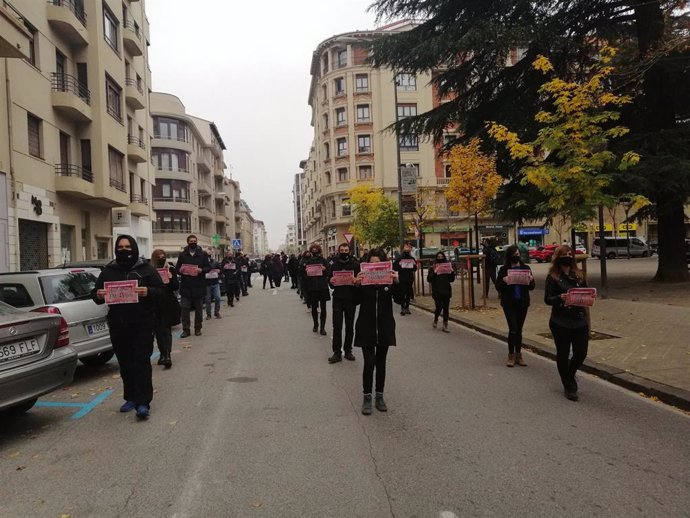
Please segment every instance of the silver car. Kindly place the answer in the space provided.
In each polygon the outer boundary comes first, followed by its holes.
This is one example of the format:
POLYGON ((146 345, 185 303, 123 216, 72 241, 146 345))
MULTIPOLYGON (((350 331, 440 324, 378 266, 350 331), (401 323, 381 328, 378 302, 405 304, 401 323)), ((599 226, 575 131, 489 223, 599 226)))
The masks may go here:
POLYGON ((35 403, 38 397, 71 382, 76 368, 77 354, 69 345, 69 332, 65 321, 61 316, 35 312, 23 312, 0 302, 0 412, 19 414, 29 410, 35 403))
POLYGON ((88 365, 101 365, 110 360, 114 355, 107 322, 107 306, 95 304, 91 297, 91 291, 100 272, 97 268, 58 268, 50 269, 0 274, 0 300, 23 311, 39 311, 61 315, 68 323, 71 345, 77 353, 80 361, 88 365))

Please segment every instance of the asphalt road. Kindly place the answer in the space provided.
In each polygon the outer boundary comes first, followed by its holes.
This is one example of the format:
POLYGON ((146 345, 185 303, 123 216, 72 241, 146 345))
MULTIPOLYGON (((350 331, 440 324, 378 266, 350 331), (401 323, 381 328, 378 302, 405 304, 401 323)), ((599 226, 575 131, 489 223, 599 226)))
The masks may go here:
POLYGON ((387 414, 360 415, 362 355, 356 350, 357 361, 329 365, 330 339, 311 333, 311 320, 292 290, 264 291, 256 287, 234 308, 223 308, 224 319, 205 323, 203 337, 175 341, 172 370, 155 367, 152 417, 146 422, 137 422, 133 414, 120 414, 121 386, 114 361, 100 369, 80 367, 74 385, 42 400, 48 402, 87 402, 110 389, 115 392, 82 418, 72 419, 76 408, 42 406, 19 419, 0 421, 0 517, 88 517, 475 517, 687 517, 690 512, 690 416, 585 375, 580 375, 580 403, 568 402, 563 396, 553 362, 526 353, 527 368, 506 369, 504 344, 452 325, 450 335, 431 328, 431 317, 418 311, 404 318, 397 315, 399 345, 389 353, 386 398, 390 409, 387 414))

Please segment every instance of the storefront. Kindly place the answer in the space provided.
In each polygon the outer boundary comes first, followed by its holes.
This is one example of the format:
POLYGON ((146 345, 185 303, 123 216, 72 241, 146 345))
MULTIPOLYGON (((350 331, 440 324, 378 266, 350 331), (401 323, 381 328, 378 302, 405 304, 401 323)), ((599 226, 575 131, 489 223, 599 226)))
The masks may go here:
POLYGON ((494 244, 502 246, 508 244, 509 240, 509 234, 513 226, 508 224, 498 224, 494 225, 479 225, 480 241, 485 238, 493 240, 494 244))
POLYGON ((545 245, 546 236, 549 234, 549 229, 542 227, 518 227, 518 240, 528 246, 536 247, 545 245))

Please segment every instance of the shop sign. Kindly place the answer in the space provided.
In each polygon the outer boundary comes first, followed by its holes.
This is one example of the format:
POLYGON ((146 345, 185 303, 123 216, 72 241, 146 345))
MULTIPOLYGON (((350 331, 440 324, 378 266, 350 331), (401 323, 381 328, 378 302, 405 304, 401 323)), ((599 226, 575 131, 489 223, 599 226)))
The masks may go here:
MULTIPOLYGON (((607 222, 604 226, 604 231, 607 232, 612 232, 613 230, 613 225, 608 223, 607 222)), ((600 231, 600 227, 599 225, 595 225, 595 232, 599 232, 600 231)))
POLYGON ((637 231, 637 224, 635 223, 623 223, 618 225, 618 230, 621 232, 633 231, 637 231))
POLYGON ((549 234, 549 229, 540 227, 532 228, 526 227, 528 228, 518 228, 518 236, 540 236, 549 234))

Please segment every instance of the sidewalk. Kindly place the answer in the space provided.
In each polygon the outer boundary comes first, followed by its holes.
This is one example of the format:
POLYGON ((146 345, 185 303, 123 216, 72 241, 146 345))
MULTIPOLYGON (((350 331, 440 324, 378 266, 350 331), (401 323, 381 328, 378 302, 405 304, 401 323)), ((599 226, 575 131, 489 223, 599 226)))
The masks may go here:
MULTIPOLYGON (((649 296, 650 284, 645 282, 627 284, 626 289, 610 293, 610 298, 597 300, 591 312, 592 330, 600 336, 590 340, 588 356, 583 369, 611 382, 686 410, 690 410, 690 304, 690 286, 676 285, 667 286, 653 285, 653 296, 649 296)), ((505 341, 507 337, 507 325, 494 288, 485 306, 472 311, 454 305, 456 290, 454 285, 454 297, 451 301, 450 320, 505 341)), ((543 303, 543 283, 538 282, 537 287, 531 294, 531 303, 523 333, 523 344, 535 353, 555 359, 555 348, 549 334, 548 322, 551 308, 543 303)), ((413 303, 416 307, 433 311, 434 303, 430 296, 418 296, 413 303)))

